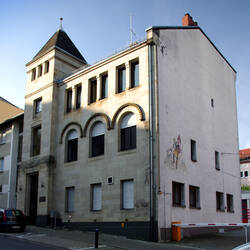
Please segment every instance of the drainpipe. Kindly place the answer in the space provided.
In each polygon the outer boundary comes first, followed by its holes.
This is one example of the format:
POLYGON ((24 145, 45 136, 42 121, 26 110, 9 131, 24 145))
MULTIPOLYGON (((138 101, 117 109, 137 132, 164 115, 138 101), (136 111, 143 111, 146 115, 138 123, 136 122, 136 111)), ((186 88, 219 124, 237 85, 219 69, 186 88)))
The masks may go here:
POLYGON ((149 158, 150 167, 149 165, 150 183, 150 240, 152 241, 156 241, 155 232, 155 198, 154 191, 155 193, 154 174, 154 165, 153 158, 154 152, 153 143, 154 137, 153 139, 154 119, 154 90, 155 68, 155 57, 154 44, 152 43, 148 46, 149 52, 149 103, 149 154, 150 160, 149 158))

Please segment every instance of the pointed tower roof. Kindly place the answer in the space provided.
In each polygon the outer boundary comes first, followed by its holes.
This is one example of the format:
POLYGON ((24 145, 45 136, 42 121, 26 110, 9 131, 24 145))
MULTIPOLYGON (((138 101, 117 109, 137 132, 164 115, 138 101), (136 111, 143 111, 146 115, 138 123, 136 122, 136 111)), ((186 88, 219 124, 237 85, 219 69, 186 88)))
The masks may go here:
POLYGON ((53 34, 53 35, 42 48, 35 56, 32 61, 35 59, 37 59, 43 55, 50 50, 50 49, 55 48, 61 49, 66 52, 80 60, 84 62, 83 63, 87 64, 86 60, 84 58, 75 46, 69 37, 66 33, 66 32, 61 29, 58 30, 58 31, 53 34))

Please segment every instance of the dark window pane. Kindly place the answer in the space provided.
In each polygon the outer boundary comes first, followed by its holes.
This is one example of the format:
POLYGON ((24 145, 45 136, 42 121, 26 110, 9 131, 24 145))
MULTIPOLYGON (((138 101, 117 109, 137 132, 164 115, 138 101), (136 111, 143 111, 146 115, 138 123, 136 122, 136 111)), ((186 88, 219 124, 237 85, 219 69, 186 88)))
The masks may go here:
POLYGON ((76 109, 80 108, 81 104, 81 90, 82 90, 81 86, 78 86, 76 90, 76 109))
POLYGON ((77 139, 68 140, 68 147, 67 149, 68 153, 67 151, 68 155, 67 156, 68 162, 75 161, 77 160, 78 143, 78 139, 76 138, 77 139))
POLYGON ((103 99, 107 97, 108 95, 108 75, 104 75, 102 76, 101 85, 101 99, 103 99))
POLYGON ((33 131, 33 156, 39 155, 40 154, 41 138, 41 127, 36 127, 38 128, 34 128, 33 131))
POLYGON ((103 155, 104 153, 104 135, 100 135, 98 136, 92 137, 92 157, 99 156, 99 155, 103 155))
POLYGON ((91 80, 90 85, 90 103, 96 102, 97 94, 97 81, 95 80, 91 80))
POLYGON ((131 64, 131 88, 135 87, 139 85, 139 62, 135 62, 131 64))
POLYGON ((196 141, 192 140, 191 141, 191 160, 193 161, 197 161, 196 146, 196 141))
POLYGON ((72 90, 67 90, 66 94, 67 94, 66 100, 67 104, 66 102, 67 107, 66 105, 66 111, 67 113, 71 112, 72 106, 72 90))
POLYGON ((18 141, 18 153, 17 162, 20 162, 22 157, 22 147, 23 137, 24 136, 20 135, 18 141))
POLYGON ((136 148, 136 126, 134 126, 130 127, 121 129, 121 151, 125 150, 132 149, 136 148))
POLYGON ((118 93, 125 91, 126 85, 126 69, 124 66, 123 68, 119 68, 118 71, 118 93))

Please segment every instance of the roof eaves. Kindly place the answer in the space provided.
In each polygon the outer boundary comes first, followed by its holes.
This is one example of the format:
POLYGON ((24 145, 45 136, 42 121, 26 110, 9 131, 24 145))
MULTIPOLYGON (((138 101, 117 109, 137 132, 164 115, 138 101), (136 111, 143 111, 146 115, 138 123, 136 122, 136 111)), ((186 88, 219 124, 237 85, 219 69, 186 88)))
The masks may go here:
POLYGON ((0 123, 0 127, 1 126, 5 124, 10 122, 19 118, 21 118, 21 116, 24 116, 24 112, 23 112, 19 114, 4 121, 0 123))

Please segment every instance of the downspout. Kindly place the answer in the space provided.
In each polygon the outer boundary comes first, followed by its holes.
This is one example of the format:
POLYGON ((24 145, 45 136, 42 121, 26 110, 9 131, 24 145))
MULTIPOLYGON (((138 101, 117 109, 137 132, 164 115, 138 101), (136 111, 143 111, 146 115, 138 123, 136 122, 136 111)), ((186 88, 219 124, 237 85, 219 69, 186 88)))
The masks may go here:
POLYGON ((150 164, 149 168, 150 180, 150 219, 150 240, 152 241, 156 241, 155 232, 155 197, 154 193, 155 189, 154 178, 154 165, 153 158, 154 152, 153 143, 154 137, 153 139, 154 119, 154 90, 155 68, 155 60, 154 62, 155 57, 154 44, 150 43, 148 49, 149 47, 149 101, 149 162, 150 164))

